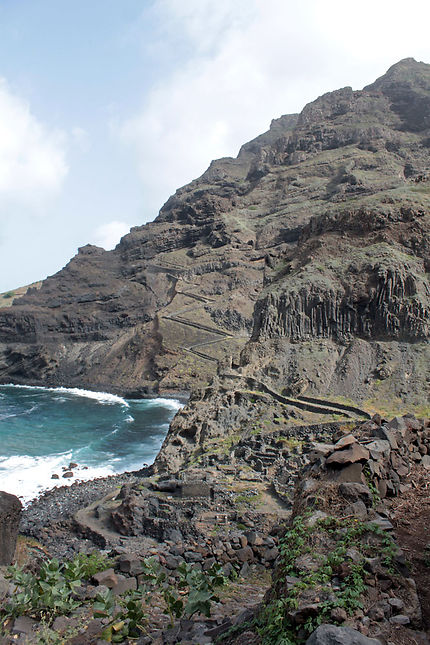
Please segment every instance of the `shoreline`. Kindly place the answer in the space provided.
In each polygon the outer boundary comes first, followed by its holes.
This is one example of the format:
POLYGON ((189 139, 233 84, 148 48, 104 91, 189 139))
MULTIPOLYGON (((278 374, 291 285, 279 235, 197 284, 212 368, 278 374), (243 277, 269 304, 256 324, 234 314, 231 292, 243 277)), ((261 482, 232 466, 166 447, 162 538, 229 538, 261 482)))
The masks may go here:
MULTIPOLYGON (((127 468, 127 464, 122 464, 126 469, 115 472, 109 472, 109 468, 103 468, 104 463, 100 464, 100 469, 106 472, 95 472, 93 477, 83 478, 84 474, 79 467, 74 473, 73 480, 69 479, 65 482, 60 484, 57 477, 53 478, 58 480, 50 486, 46 481, 44 486, 27 493, 5 488, 8 492, 17 495, 23 505, 24 513, 29 509, 44 504, 44 501, 53 497, 69 499, 70 495, 69 488, 73 491, 80 489, 90 490, 94 487, 96 482, 110 482, 113 487, 114 481, 133 476, 149 467, 157 457, 162 444, 153 455, 151 461, 143 459, 131 465, 132 471, 127 468)), ((182 391, 177 393, 170 392, 162 395, 142 397, 138 399, 127 399, 131 402, 135 401, 166 400, 166 404, 170 407, 167 401, 171 401, 180 405, 180 410, 189 399, 190 393, 182 391)), ((56 387, 52 386, 8 382, 0 385, 0 387, 11 387, 50 390, 70 390, 73 394, 78 394, 78 388, 60 386, 56 387)), ((87 396, 91 393, 101 396, 123 398, 113 392, 111 387, 109 392, 96 390, 79 390, 82 396, 87 396)), ((163 442, 169 431, 167 430, 163 442)), ((128 402, 125 398, 124 403, 128 402)))
POLYGON ((42 542, 53 555, 62 555, 61 546, 57 544, 58 537, 55 537, 57 530, 55 525, 59 526, 66 531, 70 539, 75 542, 83 540, 73 532, 74 516, 77 511, 97 501, 114 489, 128 483, 132 483, 149 475, 150 466, 141 470, 122 473, 93 479, 86 481, 75 481, 72 485, 48 489, 32 500, 23 508, 19 528, 19 534, 28 537, 32 537, 42 542), (60 547, 60 551, 55 554, 55 547, 60 547))
POLYGON ((192 392, 184 390, 175 390, 171 389, 164 391, 145 392, 131 389, 125 389, 109 386, 104 387, 83 383, 70 385, 70 383, 66 384, 62 382, 52 383, 47 383, 42 381, 22 379, 20 382, 13 382, 9 380, 0 379, 0 386, 7 386, 11 385, 19 387, 28 387, 43 388, 49 390, 60 388, 86 390, 98 394, 108 394, 121 397, 127 400, 144 400, 161 398, 170 399, 175 399, 185 403, 189 398, 192 392))

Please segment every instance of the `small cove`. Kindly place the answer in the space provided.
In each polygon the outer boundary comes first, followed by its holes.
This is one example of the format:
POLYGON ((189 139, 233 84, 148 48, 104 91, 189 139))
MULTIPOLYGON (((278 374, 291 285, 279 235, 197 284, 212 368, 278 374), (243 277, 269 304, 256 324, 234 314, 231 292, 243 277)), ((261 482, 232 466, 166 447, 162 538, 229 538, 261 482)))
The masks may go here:
POLYGON ((140 469, 143 465, 152 463, 165 437, 171 420, 183 404, 179 400, 162 398, 129 400, 108 393, 94 392, 72 388, 48 388, 28 386, 2 385, 0 389, 0 489, 19 496, 24 501, 30 500, 46 489, 71 483, 77 480, 85 480, 140 469), (71 461, 79 466, 72 468, 74 478, 62 478, 71 461), (59 480, 52 479, 52 474, 58 474, 59 480))

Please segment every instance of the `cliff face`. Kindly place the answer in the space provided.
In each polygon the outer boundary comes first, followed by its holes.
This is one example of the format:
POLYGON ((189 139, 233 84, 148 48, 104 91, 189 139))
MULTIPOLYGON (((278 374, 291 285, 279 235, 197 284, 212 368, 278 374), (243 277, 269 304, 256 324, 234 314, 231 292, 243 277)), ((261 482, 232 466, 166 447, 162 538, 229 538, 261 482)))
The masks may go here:
MULTIPOLYGON (((424 404, 428 391, 430 184, 430 66, 406 58, 361 92, 346 88, 324 95, 304 108, 300 115, 284 116, 272 122, 270 130, 242 147, 237 158, 216 160, 200 178, 180 189, 166 202, 155 222, 130 230, 113 252, 87 246, 62 270, 0 312, 0 381, 9 382, 73 385, 137 394, 186 390, 205 383, 216 373, 231 372, 231 357, 239 379, 254 375, 280 390, 295 388, 298 382, 311 395, 349 396, 362 403, 375 396, 415 405, 424 404)), ((199 403, 193 403, 193 423, 199 425, 199 403)))

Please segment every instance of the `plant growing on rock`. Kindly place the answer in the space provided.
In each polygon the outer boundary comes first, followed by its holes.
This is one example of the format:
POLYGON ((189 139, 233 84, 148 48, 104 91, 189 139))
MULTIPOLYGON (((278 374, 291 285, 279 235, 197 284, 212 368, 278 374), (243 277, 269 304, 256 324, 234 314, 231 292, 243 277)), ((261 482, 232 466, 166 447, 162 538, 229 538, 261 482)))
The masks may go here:
POLYGON ((155 558, 149 558, 143 561, 143 576, 149 588, 161 591, 170 620, 172 626, 175 618, 179 619, 186 614, 189 618, 196 613, 201 613, 208 617, 210 616, 212 602, 217 602, 219 599, 215 592, 216 588, 225 584, 227 580, 223 573, 220 565, 215 564, 205 572, 197 569, 189 563, 184 562, 177 568, 178 580, 177 589, 169 583, 166 572, 155 558))
POLYGON ((35 618, 44 619, 48 622, 58 615, 63 615, 69 613, 78 607, 81 603, 74 598, 74 590, 81 584, 81 580, 66 578, 63 568, 55 558, 42 564, 38 575, 24 571, 16 566, 9 567, 8 577, 15 586, 15 592, 5 604, 0 614, 4 620, 8 618, 28 613, 35 618))
POLYGON ((97 573, 105 570, 112 566, 109 557, 96 550, 89 554, 79 553, 74 559, 69 561, 64 564, 64 575, 67 579, 76 580, 89 580, 97 573))
POLYGON ((366 590, 365 578, 369 575, 366 558, 378 557, 388 573, 394 573, 394 560, 397 550, 395 543, 389 535, 375 524, 362 522, 356 519, 328 517, 312 522, 309 513, 295 517, 292 526, 280 541, 279 549, 282 559, 276 584, 280 592, 277 597, 268 602, 256 621, 256 627, 264 645, 291 645, 296 642, 300 633, 311 633, 323 622, 337 622, 332 610, 344 610, 346 616, 363 607, 363 596, 366 590), (285 582, 289 576, 291 582, 285 582))
POLYGON ((128 638, 138 638, 144 630, 147 619, 146 613, 142 604, 144 593, 143 589, 129 592, 123 597, 116 598, 111 590, 107 589, 102 591, 97 594, 93 607, 94 616, 111 619, 102 633, 102 638, 108 642, 119 643, 124 642, 128 638))

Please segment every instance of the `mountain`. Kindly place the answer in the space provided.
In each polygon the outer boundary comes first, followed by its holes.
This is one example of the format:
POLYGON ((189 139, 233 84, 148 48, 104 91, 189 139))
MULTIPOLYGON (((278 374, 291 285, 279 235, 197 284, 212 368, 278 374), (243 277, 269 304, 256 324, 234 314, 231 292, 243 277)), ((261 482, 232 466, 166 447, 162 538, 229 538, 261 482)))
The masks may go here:
MULTIPOLYGON (((154 222, 132 229, 111 252, 90 245, 83 247, 65 268, 0 311, 0 382, 75 386, 112 391, 135 396, 186 391, 205 385, 216 376, 209 390, 199 390, 178 420, 172 436, 193 427, 193 445, 205 426, 210 405, 213 425, 224 428, 233 422, 231 407, 238 389, 264 387, 282 396, 328 399, 338 404, 347 398, 365 410, 409 407, 416 409, 428 404, 430 307, 430 65, 406 58, 390 68, 386 74, 359 92, 347 87, 324 95, 307 105, 299 115, 287 115, 273 121, 270 130, 242 147, 237 157, 215 160, 202 176, 179 190, 164 205, 154 222)), ((241 415, 250 414, 246 403, 241 415)))

